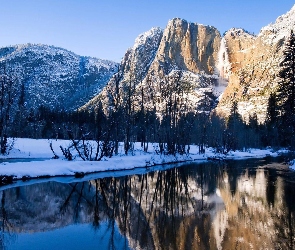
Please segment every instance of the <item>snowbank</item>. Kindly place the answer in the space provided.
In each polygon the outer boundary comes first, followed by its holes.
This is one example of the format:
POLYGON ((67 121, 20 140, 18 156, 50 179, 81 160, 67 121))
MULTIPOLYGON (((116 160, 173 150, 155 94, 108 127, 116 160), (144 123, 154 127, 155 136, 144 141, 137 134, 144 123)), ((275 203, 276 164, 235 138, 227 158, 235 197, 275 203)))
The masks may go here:
POLYGON ((215 154, 212 148, 206 149, 206 154, 198 154, 198 146, 190 145, 190 154, 186 155, 167 156, 155 154, 156 144, 150 144, 149 149, 147 153, 143 152, 140 143, 135 143, 133 153, 127 156, 123 154, 123 145, 120 145, 119 151, 119 155, 109 158, 105 158, 101 161, 84 161, 77 157, 74 161, 69 161, 64 158, 60 149, 60 145, 64 147, 68 146, 70 142, 66 140, 54 140, 50 141, 42 139, 38 140, 30 139, 17 139, 14 145, 14 149, 6 156, 1 156, 0 175, 14 176, 19 179, 25 177, 29 178, 49 176, 72 176, 76 173, 93 173, 109 171, 127 170, 144 167, 148 168, 157 165, 189 161, 213 159, 234 159, 257 158, 261 158, 267 156, 277 156, 278 154, 273 152, 269 149, 264 150, 252 149, 245 152, 230 152, 227 156, 215 154), (53 148, 59 159, 50 159, 54 156, 49 145, 51 141, 53 148))

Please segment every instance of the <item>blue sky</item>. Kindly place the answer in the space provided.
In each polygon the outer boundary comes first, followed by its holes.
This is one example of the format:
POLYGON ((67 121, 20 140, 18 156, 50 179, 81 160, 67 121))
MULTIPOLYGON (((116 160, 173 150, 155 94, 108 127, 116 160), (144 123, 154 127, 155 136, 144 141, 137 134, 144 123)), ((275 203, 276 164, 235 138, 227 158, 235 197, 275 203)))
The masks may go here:
POLYGON ((233 27, 240 27, 257 34, 263 26, 275 21, 277 17, 289 11, 295 3, 295 0, 250 0, 244 1, 232 0, 126 0, 27 0, 0 0, 0 47, 17 44, 28 43, 41 43, 61 47, 81 55, 113 60, 119 62, 127 49, 133 45, 135 39, 139 34, 148 30, 152 27, 160 27, 164 28, 169 20, 175 17, 179 17, 192 22, 215 26, 222 33, 233 27))

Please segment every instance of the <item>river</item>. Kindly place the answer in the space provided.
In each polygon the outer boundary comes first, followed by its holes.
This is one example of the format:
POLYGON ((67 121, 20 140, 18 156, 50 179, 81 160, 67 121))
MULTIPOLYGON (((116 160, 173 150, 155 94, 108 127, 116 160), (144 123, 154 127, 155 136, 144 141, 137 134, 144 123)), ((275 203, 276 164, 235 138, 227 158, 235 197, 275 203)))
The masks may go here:
POLYGON ((137 170, 124 173, 98 177, 84 181, 77 179, 69 181, 50 179, 39 182, 18 182, 11 186, 0 187, 0 249, 7 249, 172 249, 294 249, 295 217, 295 192, 294 173, 290 173, 282 168, 281 159, 271 158, 271 159, 197 163, 165 166, 143 171, 137 170))

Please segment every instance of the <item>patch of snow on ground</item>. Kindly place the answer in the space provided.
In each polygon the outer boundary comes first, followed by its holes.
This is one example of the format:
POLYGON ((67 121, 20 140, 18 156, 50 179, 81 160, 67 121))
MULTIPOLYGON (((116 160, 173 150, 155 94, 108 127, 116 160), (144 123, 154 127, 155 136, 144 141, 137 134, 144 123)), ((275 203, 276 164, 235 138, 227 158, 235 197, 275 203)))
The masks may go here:
POLYGON ((34 177, 45 176, 74 176, 76 172, 91 173, 107 171, 122 170, 132 169, 142 167, 147 167, 164 164, 189 161, 200 160, 204 161, 210 158, 234 159, 257 158, 268 156, 276 156, 279 154, 273 152, 269 149, 262 150, 256 149, 252 149, 245 152, 231 152, 227 155, 217 155, 212 148, 207 148, 205 154, 199 154, 197 145, 190 145, 190 153, 186 155, 159 155, 155 153, 156 144, 149 144, 149 149, 147 153, 143 151, 139 143, 134 143, 134 150, 132 154, 128 155, 123 155, 123 143, 120 144, 119 155, 109 158, 103 158, 102 161, 84 161, 77 157, 74 161, 69 161, 64 158, 59 146, 67 147, 71 142, 67 140, 53 140, 51 141, 43 139, 36 140, 19 138, 15 140, 14 149, 6 156, 1 156, 2 159, 13 158, 18 158, 21 161, 12 162, 2 162, 0 165, 0 175, 12 175, 21 178, 24 176, 34 177), (49 147, 49 142, 52 142, 53 149, 60 159, 50 159, 54 156, 49 147), (28 162, 21 162, 22 159, 29 159, 33 159, 28 162), (33 160, 38 158, 38 161, 33 160))

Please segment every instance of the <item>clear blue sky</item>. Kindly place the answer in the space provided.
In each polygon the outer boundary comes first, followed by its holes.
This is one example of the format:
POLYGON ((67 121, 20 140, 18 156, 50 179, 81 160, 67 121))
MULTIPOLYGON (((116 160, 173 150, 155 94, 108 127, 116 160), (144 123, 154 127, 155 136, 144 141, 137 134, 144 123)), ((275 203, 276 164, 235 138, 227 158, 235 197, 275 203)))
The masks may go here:
POLYGON ((291 0, 176 0, 50 0, 0 0, 0 47, 17 44, 28 43, 41 43, 61 47, 81 55, 113 60, 119 62, 127 49, 133 45, 135 39, 139 34, 148 30, 152 27, 160 27, 164 28, 169 20, 175 17, 179 17, 192 22, 215 26, 222 33, 233 27, 240 27, 257 34, 263 26, 275 21, 277 17, 289 11, 295 2, 291 0))

